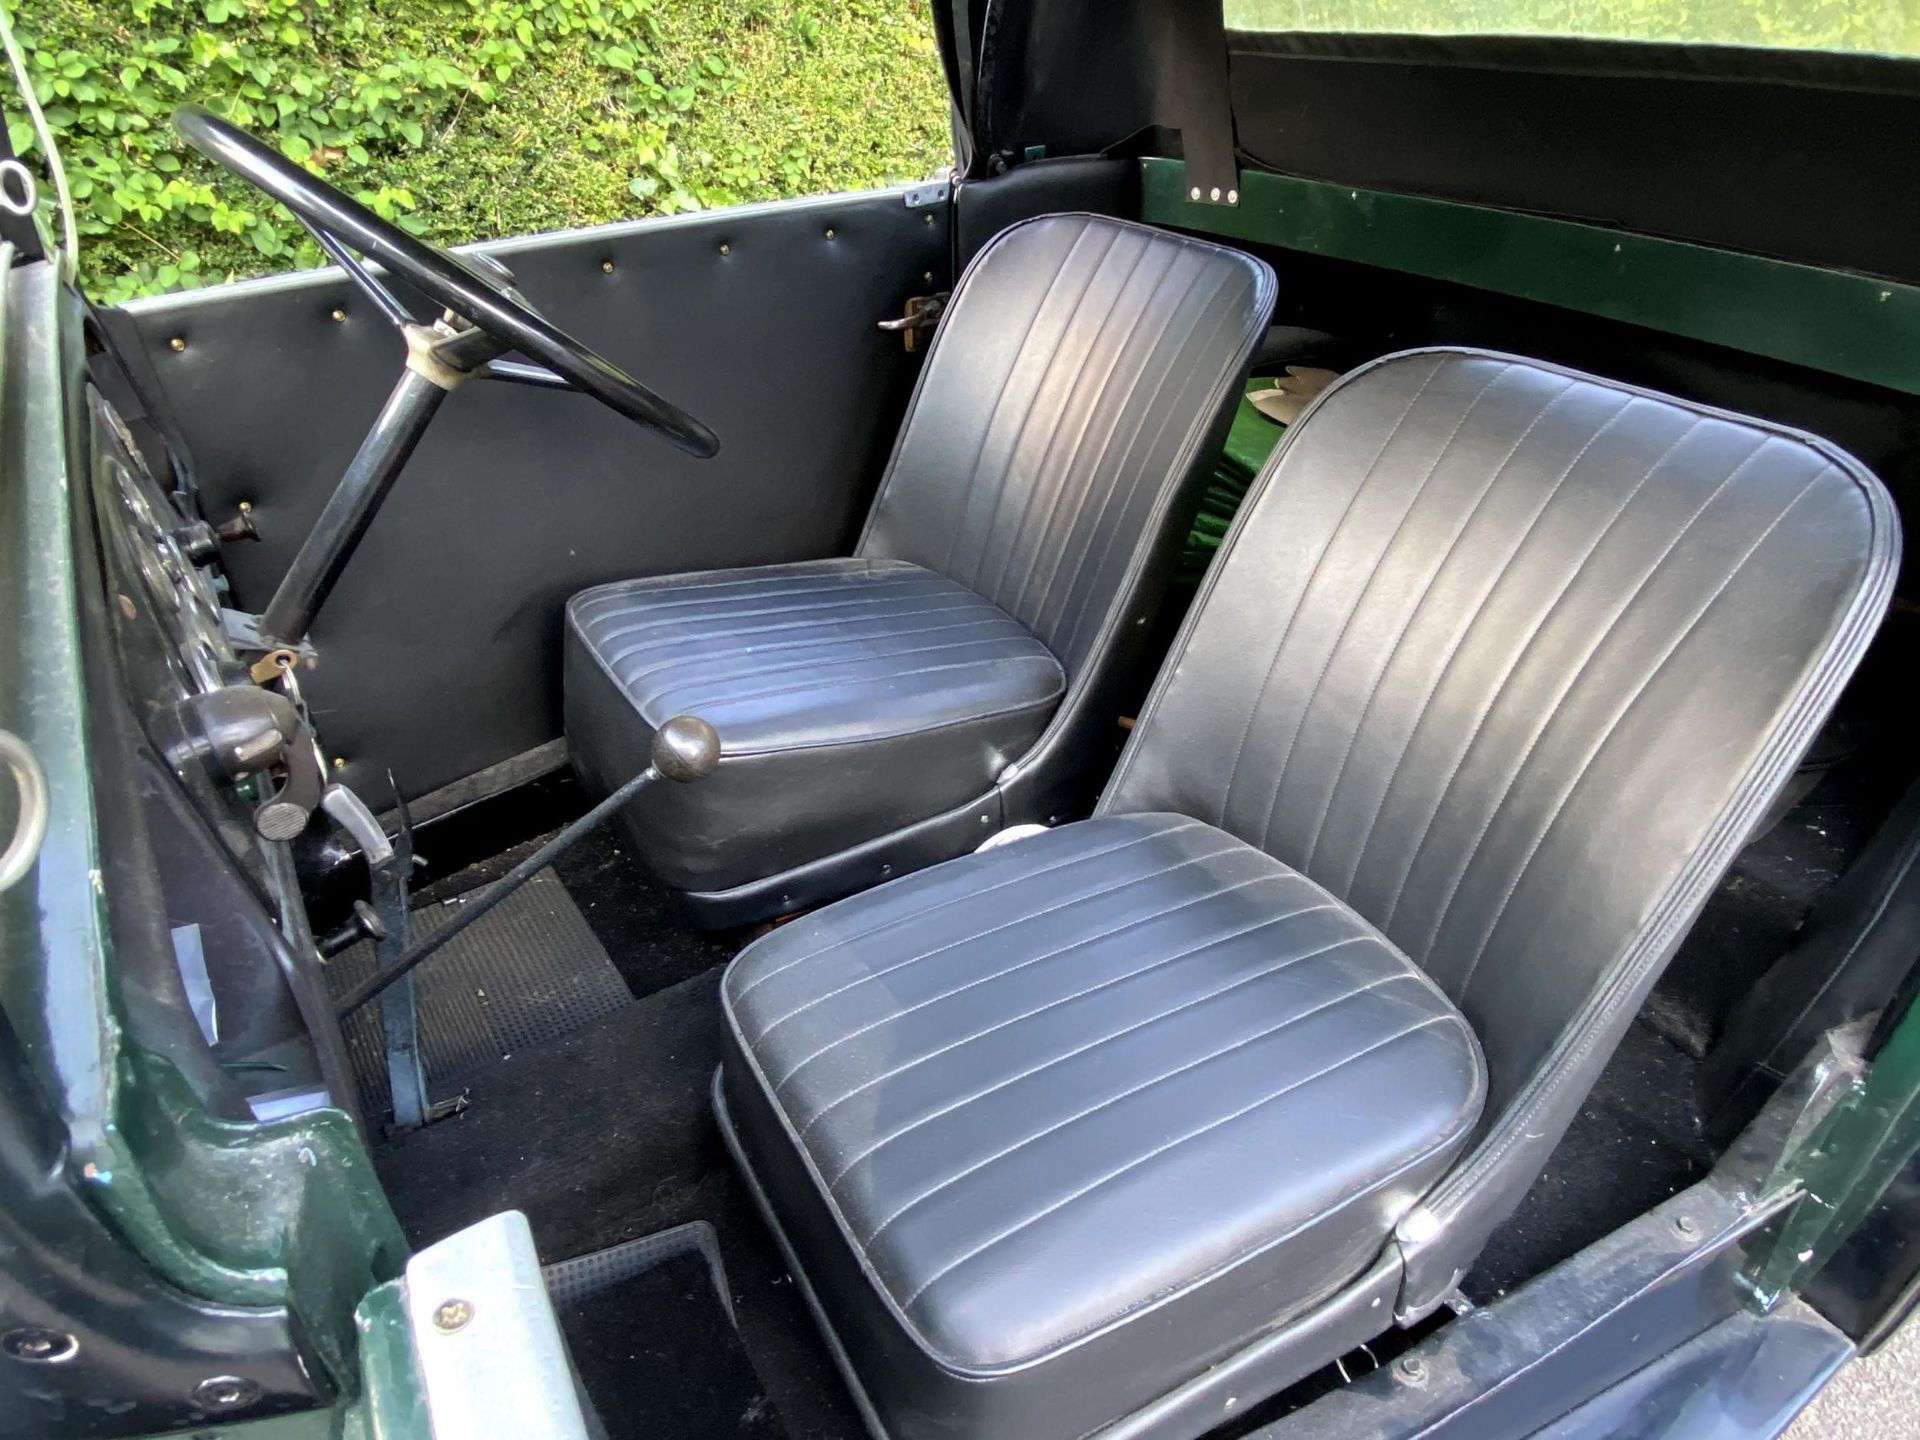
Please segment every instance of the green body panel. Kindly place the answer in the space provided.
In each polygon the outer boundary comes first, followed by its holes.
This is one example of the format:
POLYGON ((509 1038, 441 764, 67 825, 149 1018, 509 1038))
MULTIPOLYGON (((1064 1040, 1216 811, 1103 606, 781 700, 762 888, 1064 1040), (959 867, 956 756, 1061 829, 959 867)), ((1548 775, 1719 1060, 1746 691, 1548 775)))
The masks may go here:
POLYGON ((1920 287, 1553 218, 1253 171, 1241 171, 1237 206, 1191 201, 1183 161, 1143 158, 1141 216, 1146 221, 1386 268, 1618 320, 1920 395, 1920 287))
POLYGON ((1788 1293, 1800 1289, 1826 1262, 1871 1209, 1920 1146, 1920 1006, 1911 1007, 1876 1054, 1866 1074, 1782 1166, 1779 1179, 1800 1181, 1806 1195, 1784 1222, 1773 1244, 1759 1256, 1748 1276, 1756 1295, 1768 1307, 1788 1293))
POLYGON ((210 1116, 169 1058, 138 1047, 126 1033, 105 909, 75 568, 76 521, 88 487, 68 467, 82 376, 77 304, 45 263, 7 271, 0 332, 0 637, 0 723, 28 740, 46 773, 51 812, 46 840, 33 874, 0 899, 0 1001, 69 1137, 69 1177, 161 1278, 185 1292, 219 1304, 288 1309, 336 1388, 349 1394, 359 1383, 353 1309, 369 1288, 396 1275, 408 1250, 352 1121, 330 1108, 263 1125, 210 1116))

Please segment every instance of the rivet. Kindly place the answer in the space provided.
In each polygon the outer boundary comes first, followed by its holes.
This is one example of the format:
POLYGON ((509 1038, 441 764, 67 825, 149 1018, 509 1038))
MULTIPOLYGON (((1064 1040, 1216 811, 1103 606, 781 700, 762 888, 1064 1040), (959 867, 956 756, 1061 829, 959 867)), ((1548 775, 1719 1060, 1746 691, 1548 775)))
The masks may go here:
POLYGON ((882 877, 892 876, 893 868, 890 863, 883 863, 879 868, 879 872, 882 877))
POLYGON ((192 1402, 202 1409, 213 1411, 231 1411, 251 1405, 261 1398, 262 1388, 256 1381, 241 1377, 225 1375, 208 1378, 196 1386, 192 1393, 192 1402))
POLYGON ((1200 188, 1196 186, 1189 191, 1189 198, 1193 201, 1200 201, 1202 193, 1200 188))
POLYGON ((252 502, 248 500, 240 500, 237 505, 238 510, 244 513, 251 513, 253 506, 252 502))
POLYGON ((451 1334, 465 1327, 473 1319, 474 1308, 470 1301, 455 1298, 444 1301, 433 1311, 432 1321, 436 1329, 442 1333, 451 1334))
POLYGON ((331 764, 334 771, 340 771, 346 768, 347 762, 345 758, 337 755, 332 758, 331 764))
POLYGON ((1237 205, 1238 201, 1238 194, 1237 189, 1229 189, 1227 193, 1227 200, 1230 205, 1237 205))
POLYGON ((1211 201, 1218 202, 1221 197, 1221 191, 1219 187, 1212 187, 1209 197, 1211 201))
POLYGON ((170 339, 169 344, 170 349, 175 352, 183 352, 186 348, 186 343, 183 337, 176 336, 170 339))
POLYGON ((28 1326, 7 1331, 0 1339, 0 1349, 13 1358, 33 1363, 56 1364, 70 1359, 77 1351, 77 1342, 72 1335, 60 1331, 39 1327, 28 1326))
POLYGON ((347 317, 346 312, 340 308, 334 308, 331 313, 331 317, 335 323, 344 323, 347 317))
POLYGON ((836 233, 834 227, 827 227, 824 232, 825 239, 831 240, 835 238, 836 233))
POLYGON ((720 255, 730 255, 730 244, 723 242, 718 247, 720 255))
POLYGON ((1409 1355, 1401 1358, 1396 1364, 1396 1368, 1404 1379, 1416 1385, 1424 1383, 1427 1373, 1427 1369, 1423 1360, 1416 1355, 1409 1355))
POLYGON ((923 217, 923 223, 928 226, 932 226, 934 223, 934 216, 930 213, 923 217))
POLYGON ((934 278, 933 272, 929 270, 923 273, 923 281, 927 283, 932 283, 934 278))
POLYGON ((601 262, 601 268, 604 273, 612 274, 614 268, 614 262, 610 259, 606 259, 601 262))

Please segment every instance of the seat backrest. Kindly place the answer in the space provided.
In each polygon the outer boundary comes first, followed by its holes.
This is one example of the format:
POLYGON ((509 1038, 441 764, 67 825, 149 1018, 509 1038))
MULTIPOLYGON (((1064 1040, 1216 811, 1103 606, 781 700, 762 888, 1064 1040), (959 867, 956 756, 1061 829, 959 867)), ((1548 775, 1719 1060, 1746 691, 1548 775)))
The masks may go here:
POLYGON ((1430 350, 1389 357, 1344 378, 1300 420, 1266 467, 1209 576, 1101 804, 1108 811, 1177 810, 1218 824, 1307 874, 1374 923, 1445 988, 1479 1032, 1491 1071, 1487 1131, 1408 1236, 1409 1290, 1444 1288, 1530 1183, 1722 870, 1792 768, 1869 639, 1890 597, 1900 541, 1885 489, 1852 458, 1813 437, 1546 365, 1477 351, 1430 350))
POLYGON ((1156 551, 1170 551, 1235 405, 1239 383, 1271 314, 1275 283, 1270 267, 1240 251, 1131 223, 1084 214, 1042 216, 1004 231, 971 262, 939 327, 857 553, 909 560, 958 580, 1022 621, 1061 660, 1072 686, 1107 648, 1128 602, 1145 603, 1156 551))

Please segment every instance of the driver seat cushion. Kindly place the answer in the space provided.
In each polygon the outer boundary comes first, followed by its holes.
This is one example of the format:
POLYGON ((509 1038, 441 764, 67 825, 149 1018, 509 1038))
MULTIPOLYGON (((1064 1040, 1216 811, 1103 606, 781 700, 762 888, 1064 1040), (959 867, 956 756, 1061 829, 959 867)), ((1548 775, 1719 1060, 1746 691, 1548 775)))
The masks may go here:
POLYGON ((1294 870, 1209 824, 1173 814, 1134 814, 1076 823, 923 871, 790 923, 747 948, 726 973, 723 1104, 734 1139, 802 1256, 827 1319, 893 1434, 1078 1435, 1162 1392, 1352 1280, 1379 1254, 1396 1222, 1464 1147, 1484 1102, 1486 1072, 1472 1029, 1429 978, 1352 910, 1294 870))
POLYGON ((725 742, 720 767, 696 786, 657 785, 624 808, 620 820, 661 881, 681 890, 719 891, 963 803, 989 789, 1000 770, 1030 747, 1050 718, 1067 683, 1060 663, 1023 625, 964 586, 906 561, 855 557, 638 580, 600 586, 573 597, 566 610, 566 729, 574 763, 590 788, 609 792, 635 772, 661 723, 683 712, 713 723, 725 742), (622 757, 628 768, 602 774, 611 757, 622 757))

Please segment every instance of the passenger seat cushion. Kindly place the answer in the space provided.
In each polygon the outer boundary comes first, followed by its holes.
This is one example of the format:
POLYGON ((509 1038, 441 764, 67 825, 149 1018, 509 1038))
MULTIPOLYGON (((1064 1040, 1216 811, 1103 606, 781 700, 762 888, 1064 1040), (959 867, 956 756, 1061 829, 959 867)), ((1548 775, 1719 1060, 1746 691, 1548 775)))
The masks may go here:
POLYGON ((899 880, 782 927, 741 953, 722 986, 727 1028, 723 1098, 740 1145, 808 1265, 828 1318, 895 1434, 934 1433, 934 1418, 969 1414, 983 1433, 1076 1435, 1177 1385, 1257 1334, 1354 1280, 1378 1254, 1394 1224, 1467 1142, 1484 1101, 1485 1067, 1466 1021, 1414 965, 1338 900, 1258 849, 1198 820, 1163 814, 1104 818, 1061 828, 899 880))
POLYGON ((741 884, 939 813, 988 791, 999 771, 1027 750, 1045 727, 1066 684, 1060 664, 1021 624, 965 587, 911 563, 880 559, 836 559, 654 578, 600 586, 575 596, 566 608, 565 726, 575 765, 590 788, 605 794, 645 767, 656 727, 679 713, 697 714, 715 726, 723 743, 720 769, 694 786, 657 785, 626 808, 621 818, 661 879, 678 889, 711 892, 741 884))

